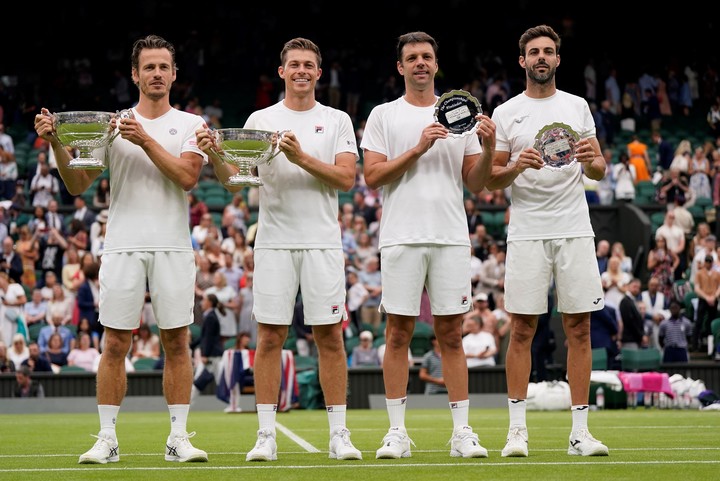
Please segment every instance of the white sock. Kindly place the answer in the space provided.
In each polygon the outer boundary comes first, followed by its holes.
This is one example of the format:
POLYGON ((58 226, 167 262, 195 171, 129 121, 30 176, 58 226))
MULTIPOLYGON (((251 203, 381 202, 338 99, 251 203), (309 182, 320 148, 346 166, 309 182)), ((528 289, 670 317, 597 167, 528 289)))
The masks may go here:
POLYGON ((257 404, 256 406, 260 430, 268 430, 275 434, 276 430, 275 425, 277 409, 277 404, 257 404))
POLYGON ((587 423, 588 419, 589 405, 575 405, 571 407, 572 419, 572 432, 575 432, 581 429, 587 429, 588 425, 587 423))
POLYGON ((187 433, 187 421, 190 407, 189 404, 178 404, 174 405, 168 405, 170 415, 171 427, 171 434, 183 434, 187 433))
POLYGON ((332 405, 326 407, 330 429, 331 434, 340 430, 346 428, 346 405, 332 405))
POLYGON ((468 427, 469 409, 469 400, 462 400, 464 401, 450 402, 449 403, 451 414, 453 420, 453 424, 454 430, 465 427, 468 427))
POLYGON ((509 423, 510 426, 517 426, 526 428, 526 400, 508 399, 509 413, 510 422, 509 423))
POLYGON ((106 436, 116 439, 116 427, 117 417, 121 406, 113 405, 98 405, 98 410, 100 421, 100 433, 106 436))
POLYGON ((407 401, 407 397, 396 399, 386 399, 386 404, 391 428, 405 428, 405 414, 407 401))

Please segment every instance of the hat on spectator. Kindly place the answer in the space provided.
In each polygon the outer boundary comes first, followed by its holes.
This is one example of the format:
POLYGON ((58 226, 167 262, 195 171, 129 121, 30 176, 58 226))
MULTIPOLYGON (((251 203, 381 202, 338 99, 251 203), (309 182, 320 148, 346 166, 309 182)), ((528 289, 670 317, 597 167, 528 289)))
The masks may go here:
POLYGON ((370 331, 366 330, 360 333, 359 337, 362 341, 362 339, 367 339, 371 341, 373 340, 373 335, 370 331))
POLYGON ((97 217, 97 221, 100 223, 106 223, 108 220, 108 215, 109 213, 107 209, 103 209, 98 215, 97 217))
POLYGON ((488 301, 488 295, 485 293, 481 293, 483 292, 476 294, 474 298, 475 301, 488 301))

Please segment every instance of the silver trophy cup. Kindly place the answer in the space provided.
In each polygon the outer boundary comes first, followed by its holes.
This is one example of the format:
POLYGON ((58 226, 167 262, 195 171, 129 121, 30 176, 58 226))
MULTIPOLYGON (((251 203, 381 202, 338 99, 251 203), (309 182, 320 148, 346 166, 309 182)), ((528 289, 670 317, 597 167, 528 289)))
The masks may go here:
POLYGON ((279 144, 284 132, 280 132, 235 128, 225 128, 212 131, 218 148, 215 153, 224 161, 238 167, 238 172, 230 177, 224 184, 228 185, 263 186, 262 180, 253 172, 253 168, 263 164, 268 164, 280 152, 279 144))
POLYGON ((103 170, 107 167, 105 160, 107 156, 106 150, 119 133, 118 129, 113 129, 112 120, 116 118, 133 118, 132 111, 128 109, 118 112, 88 111, 78 111, 60 112, 52 114, 55 134, 62 145, 66 147, 70 147, 78 151, 79 155, 71 160, 67 166, 74 169, 103 170))

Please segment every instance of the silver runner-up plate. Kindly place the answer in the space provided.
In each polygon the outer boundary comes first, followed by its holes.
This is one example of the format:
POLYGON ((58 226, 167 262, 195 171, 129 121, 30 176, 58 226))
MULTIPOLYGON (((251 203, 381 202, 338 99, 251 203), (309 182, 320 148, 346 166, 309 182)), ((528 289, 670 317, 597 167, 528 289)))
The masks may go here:
POLYGON ((475 118, 477 115, 482 113, 481 105, 477 99, 467 91, 461 90, 453 90, 443 94, 436 103, 434 116, 436 121, 450 130, 450 136, 456 137, 460 137, 474 133, 477 129, 479 123, 475 118))
POLYGON ((553 170, 561 170, 575 163, 576 144, 580 140, 580 136, 567 124, 557 122, 545 126, 536 134, 534 148, 539 151, 544 162, 544 167, 553 170))

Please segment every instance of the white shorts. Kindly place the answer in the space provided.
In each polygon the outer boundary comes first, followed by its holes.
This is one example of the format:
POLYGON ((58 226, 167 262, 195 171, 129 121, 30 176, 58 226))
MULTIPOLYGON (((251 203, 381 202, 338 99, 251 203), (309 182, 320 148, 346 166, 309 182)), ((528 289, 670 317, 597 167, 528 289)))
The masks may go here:
POLYGON ((525 241, 512 241, 508 243, 506 260, 505 289, 505 309, 511 313, 537 315, 546 313, 548 309, 548 296, 554 279, 558 311, 571 314, 595 311, 604 308, 604 295, 595 252, 594 240, 591 236, 578 238, 525 241))
POLYGON ((304 321, 306 325, 324 325, 337 323, 346 318, 345 303, 346 288, 344 270, 345 261, 342 249, 256 249, 254 253, 255 267, 253 278, 253 317, 260 323, 280 325, 291 325, 297 294, 300 287, 303 303, 304 321))
POLYGON ((423 287, 427 288, 433 315, 454 315, 468 312, 471 307, 470 247, 465 246, 417 245, 395 245, 381 248, 382 298, 380 306, 381 311, 396 315, 416 316, 420 314, 421 299, 423 287))
POLYGON ((107 253, 103 255, 99 276, 99 320, 103 326, 118 329, 131 330, 139 327, 147 285, 149 289, 154 314, 159 329, 171 329, 193 324, 194 291, 196 276, 195 260, 193 252, 148 252, 107 253))

